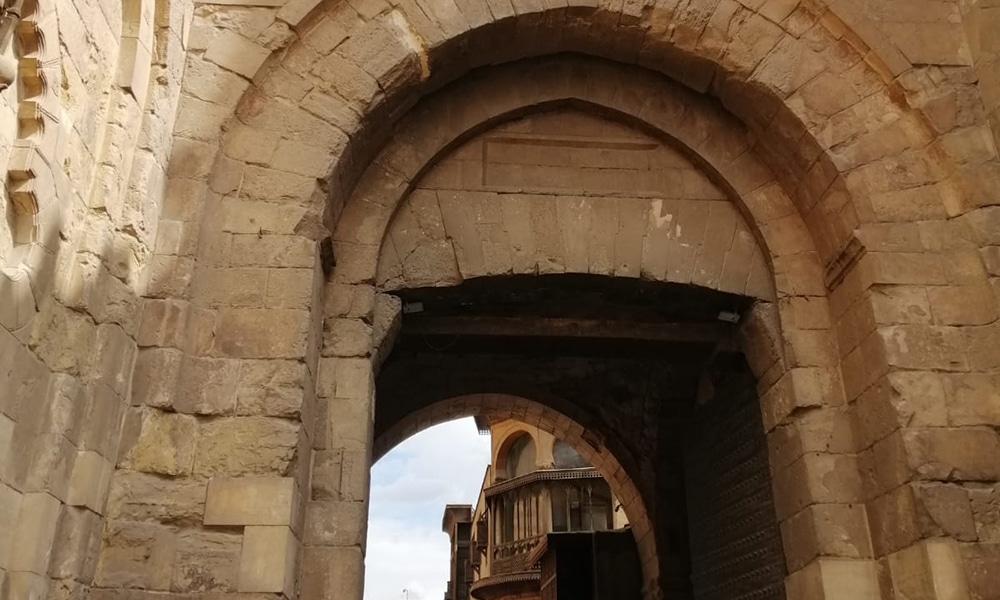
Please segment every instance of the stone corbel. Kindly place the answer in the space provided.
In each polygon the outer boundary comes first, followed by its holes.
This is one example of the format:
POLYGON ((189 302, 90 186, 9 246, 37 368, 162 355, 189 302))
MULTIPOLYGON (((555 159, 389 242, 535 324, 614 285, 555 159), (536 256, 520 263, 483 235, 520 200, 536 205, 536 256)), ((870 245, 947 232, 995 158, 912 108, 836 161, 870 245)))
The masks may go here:
POLYGON ((14 33, 22 15, 23 0, 4 0, 0 10, 0 90, 6 89, 16 80, 18 72, 18 59, 14 56, 13 45, 14 33))

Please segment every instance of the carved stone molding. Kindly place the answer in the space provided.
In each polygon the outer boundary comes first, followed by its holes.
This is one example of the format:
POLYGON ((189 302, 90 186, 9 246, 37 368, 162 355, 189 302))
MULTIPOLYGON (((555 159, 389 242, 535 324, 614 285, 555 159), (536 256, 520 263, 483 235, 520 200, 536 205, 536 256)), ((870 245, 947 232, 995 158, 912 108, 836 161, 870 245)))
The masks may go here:
POLYGON ((0 324, 13 332, 29 322, 36 312, 36 297, 41 296, 43 275, 51 271, 57 245, 61 219, 57 180, 61 176, 56 156, 60 134, 59 125, 61 77, 57 17, 54 6, 49 1, 25 0, 20 4, 20 18, 13 27, 13 51, 17 61, 16 82, 17 108, 17 133, 8 159, 6 185, 14 248, 5 265, 0 265, 0 297, 10 300, 0 304, 0 324))

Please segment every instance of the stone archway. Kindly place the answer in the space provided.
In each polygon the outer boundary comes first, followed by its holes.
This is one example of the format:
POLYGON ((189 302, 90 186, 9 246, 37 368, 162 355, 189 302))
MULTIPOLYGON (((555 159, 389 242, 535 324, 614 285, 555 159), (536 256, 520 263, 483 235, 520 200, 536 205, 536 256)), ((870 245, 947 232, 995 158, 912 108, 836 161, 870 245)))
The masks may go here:
MULTIPOLYGON (((813 311, 825 312, 823 275, 809 236, 781 187, 740 141, 738 125, 704 104, 684 103, 685 95, 657 77, 623 78, 621 68, 579 59, 555 59, 537 63, 538 80, 529 79, 535 95, 513 98, 505 107, 502 98, 525 73, 523 66, 504 67, 440 94, 441 103, 428 103, 401 129, 400 144, 389 145, 361 180, 355 198, 347 204, 334 240, 338 265, 332 276, 342 293, 376 282, 376 291, 422 285, 452 285, 467 279, 507 273, 587 272, 707 286, 739 295, 756 295, 763 302, 747 314, 743 327, 744 348, 761 384, 763 424, 773 447, 790 438, 799 444, 804 430, 815 444, 826 438, 824 451, 792 450, 792 454, 772 457, 779 519, 790 527, 796 519, 809 518, 817 507, 861 502, 857 464, 847 440, 830 446, 830 429, 848 425, 830 329, 778 323, 781 313, 773 301, 777 296, 800 309, 817 298, 813 311), (671 139, 695 161, 675 153, 666 158, 703 182, 690 200, 734 209, 729 227, 724 219, 703 220, 698 240, 725 239, 714 276, 698 268, 698 252, 680 256, 681 276, 668 269, 645 268, 642 249, 623 265, 595 256, 587 244, 563 245, 556 259, 517 260, 518 250, 538 246, 557 232, 536 227, 525 237, 501 239, 485 231, 493 220, 475 217, 485 211, 503 212, 504 195, 462 182, 456 197, 472 198, 472 214, 463 218, 460 205, 447 206, 432 184, 455 170, 449 161, 484 135, 511 139, 518 130, 497 124, 534 111, 566 110, 568 106, 590 108, 656 132, 658 127, 643 117, 640 108, 654 106, 666 110, 644 116, 667 115, 672 104, 688 110, 685 128, 657 132, 661 140, 671 139), (635 96, 616 93, 602 95, 585 84, 594 73, 616 76, 635 96), (736 251, 743 271, 724 285, 724 263, 741 222, 746 246, 736 251), (456 120, 455 104, 489 96, 495 111, 470 113, 456 120), (396 160, 404 160, 421 174, 411 186, 402 176, 396 160), (492 243, 501 261, 469 260, 492 243), (436 248, 444 252, 409 269, 398 245, 406 257, 433 256, 436 248), (419 199, 428 193, 437 194, 438 214, 419 199), (837 482, 822 490, 810 487, 811 477, 837 482), (443 235, 434 236, 425 225, 445 221, 443 235), (759 253, 760 275, 754 276, 753 253, 759 253), (415 132, 436 131, 432 143, 415 132), (781 218, 781 228, 768 224, 781 218), (397 256, 385 253, 390 246, 397 256)), ((631 199, 621 188, 610 191, 619 212, 609 222, 616 224, 603 248, 614 247, 616 236, 635 247, 635 237, 650 237, 645 225, 658 222, 671 212, 650 211, 651 202, 664 205, 662 188, 631 199), (625 205, 638 205, 643 227, 616 229, 625 205)), ((841 516, 854 537, 838 563, 875 594, 875 568, 869 557, 865 515, 846 511, 841 516)), ((366 330, 364 320, 336 318, 326 321, 329 339, 344 340, 366 330)), ((790 592, 813 574, 799 569, 786 582, 790 592)), ((804 566, 801 556, 789 557, 789 568, 804 566)), ((317 573, 318 563, 311 567, 307 545, 304 568, 317 573)), ((565 227, 565 218, 549 221, 550 226, 565 227)), ((650 258, 658 256, 656 245, 646 249, 650 258)), ((315 557, 329 556, 325 550, 314 547, 315 557)), ((660 147, 639 135, 637 143, 660 147)), ((675 223, 680 231, 691 224, 686 221, 675 223)), ((519 196, 530 196, 535 191, 525 188, 519 196)), ((598 231, 585 226, 578 233, 598 231)), ((475 185, 485 183, 481 172, 475 185)), ((576 209, 588 206, 585 197, 576 209)))
MULTIPOLYGON (((812 594, 846 576, 872 595, 875 559, 899 589, 910 589, 905 573, 914 563, 938 574, 960 569, 955 544, 925 540, 938 534, 909 509, 922 493, 919 477, 945 486, 948 474, 921 475, 912 464, 957 440, 976 438, 994 449, 989 416, 974 414, 974 427, 960 430, 938 412, 929 428, 916 430, 897 396, 920 397, 910 371, 921 381, 967 383, 997 367, 988 345, 996 334, 996 310, 977 249, 986 243, 987 212, 950 220, 984 198, 937 132, 933 116, 906 106, 894 77, 909 67, 865 33, 875 50, 824 6, 803 5, 783 15, 772 6, 757 11, 728 2, 631 6, 571 2, 565 9, 528 9, 495 15, 477 2, 458 2, 424 12, 416 2, 358 11, 353 2, 320 7, 311 17, 289 6, 278 11, 281 21, 300 28, 301 39, 264 68, 227 126, 218 155, 217 130, 184 132, 175 147, 176 192, 185 201, 173 227, 201 227, 201 243, 159 264, 157 294, 146 306, 147 350, 139 356, 143 386, 137 402, 153 407, 142 431, 156 435, 161 422, 176 422, 200 441, 224 429, 244 459, 255 445, 243 441, 280 430, 280 479, 295 477, 292 496, 308 504, 312 477, 326 472, 331 448, 340 452, 337 475, 341 499, 364 506, 367 433, 342 426, 332 447, 327 423, 362 418, 372 388, 369 334, 383 335, 375 286, 379 251, 394 208, 425 168, 453 144, 511 114, 494 108, 524 91, 504 89, 484 96, 454 91, 477 81, 470 67, 571 49, 616 60, 613 80, 595 81, 585 71, 547 82, 549 91, 564 85, 588 102, 632 117, 687 148, 737 204, 760 209, 742 212, 774 280, 777 301, 748 315, 744 346, 760 382, 776 481, 792 490, 786 542, 803 549, 788 584, 789 596, 812 594), (255 381, 292 382, 291 407, 257 403, 227 425, 193 423, 189 416, 232 409, 204 404, 190 383, 233 376, 245 366, 255 381), (648 85, 636 85, 636 61, 710 95, 689 94, 692 103, 647 103, 668 80, 645 71, 648 85), (846 524, 859 544, 838 545, 816 527, 832 518, 846 524), (727 124, 709 133, 687 126, 712 121, 686 118, 688 109, 716 111, 727 124), (314 253, 324 224, 337 232, 334 252, 314 253), (421 116, 431 105, 448 106, 448 118, 421 116), (415 136, 386 146, 390 127, 415 136), (459 77, 459 82, 419 105, 424 94, 459 77), (332 285, 324 286, 320 272, 334 264, 332 285), (961 266, 945 273, 945 258, 961 266), (882 452, 907 460, 881 461, 882 452), (152 375, 168 371, 167 384, 152 375), (962 346, 977 348, 970 360, 962 346), (835 88, 842 76, 853 84, 835 88)), ((231 56, 207 47, 206 61, 193 63, 190 90, 231 107, 250 84, 246 81, 266 59, 266 51, 231 56), (237 92, 220 99, 213 75, 237 92)), ((318 596, 358 563, 359 551, 346 544, 314 543, 293 510, 283 522, 306 545, 306 563, 337 564, 340 571, 307 567, 302 584, 318 596)), ((235 461, 219 469, 237 478, 262 474, 265 465, 235 461)), ((971 477, 993 478, 993 473, 962 454, 971 477)), ((529 89, 515 110, 543 103, 529 89)), ((936 400, 920 400, 943 406, 945 393, 939 384, 936 400)), ((227 525, 257 527, 250 520, 227 525)))
MULTIPOLYGON (((768 577, 746 571, 740 584, 725 575, 718 583, 730 593, 761 593, 770 586, 780 589, 784 570, 767 469, 766 445, 752 378, 740 380, 751 401, 748 405, 733 390, 703 391, 701 401, 713 399, 748 426, 740 436, 730 436, 752 450, 753 465, 741 475, 755 478, 732 492, 698 482, 681 464, 693 447, 684 432, 721 425, 726 419, 696 420, 699 379, 715 348, 724 353, 733 331, 700 321, 720 305, 733 308, 732 298, 696 297, 704 308, 699 316, 676 304, 677 298, 689 294, 678 286, 656 292, 659 286, 622 279, 552 275, 517 279, 498 277, 473 280, 460 286, 398 291, 408 306, 420 302, 424 311, 405 316, 393 352, 377 376, 374 428, 376 453, 383 445, 381 438, 397 439, 403 433, 448 417, 451 411, 489 410, 534 424, 542 413, 562 416, 558 435, 585 449, 626 506, 638 544, 647 597, 688 597, 691 591, 690 575, 724 567, 700 549, 693 557, 687 546, 689 532, 684 503, 700 494, 730 498, 744 523, 740 540, 754 549, 753 565, 768 577), (675 302, 669 322, 649 316, 669 298, 675 302), (451 313, 452 307, 476 306, 474 317, 451 313), (589 300, 600 297, 614 310, 595 309, 589 300), (436 400, 449 394, 462 394, 454 403, 436 400), (566 320, 583 329, 575 332, 564 328, 566 320), (646 304, 633 306, 632 297, 645 297, 646 304), (743 497, 748 485, 761 495, 743 497), (763 519, 750 517, 749 509, 762 511, 763 519), (596 330, 588 317, 603 318, 596 330), (569 315, 564 321, 552 315, 569 315)), ((738 375, 740 368, 722 370, 738 375)))

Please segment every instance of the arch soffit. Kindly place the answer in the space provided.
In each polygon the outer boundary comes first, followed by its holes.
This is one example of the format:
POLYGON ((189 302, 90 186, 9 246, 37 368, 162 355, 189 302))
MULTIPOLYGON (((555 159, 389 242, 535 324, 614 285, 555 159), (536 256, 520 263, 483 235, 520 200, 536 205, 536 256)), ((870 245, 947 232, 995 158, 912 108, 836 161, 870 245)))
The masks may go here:
POLYGON ((806 226, 772 172, 756 157, 750 136, 742 125, 723 110, 659 76, 637 68, 626 68, 604 61, 557 58, 532 63, 504 65, 443 90, 411 113, 402 123, 394 138, 364 173, 333 232, 338 255, 354 257, 339 264, 334 277, 344 284, 374 281, 379 253, 393 216, 421 176, 456 146, 500 122, 567 103, 594 109, 671 141, 730 196, 763 250, 774 277, 778 294, 819 296, 826 293, 819 261, 806 226))

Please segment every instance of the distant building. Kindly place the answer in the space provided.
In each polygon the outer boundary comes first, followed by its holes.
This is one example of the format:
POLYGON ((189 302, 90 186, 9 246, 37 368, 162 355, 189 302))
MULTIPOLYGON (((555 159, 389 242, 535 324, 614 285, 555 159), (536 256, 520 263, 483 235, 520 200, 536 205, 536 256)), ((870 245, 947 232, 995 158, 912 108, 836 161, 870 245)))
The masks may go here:
POLYGON ((473 580, 472 576, 473 570, 471 564, 472 530, 472 505, 446 505, 442 524, 442 530, 449 534, 451 541, 451 559, 450 580, 444 596, 445 600, 469 600, 469 587, 473 580))
MULTIPOLYGON (((557 581, 578 574, 596 582, 602 569, 592 561, 597 549, 626 549, 615 554, 620 561, 625 556, 634 569, 616 567, 614 577, 634 579, 638 595, 638 564, 634 554, 634 544, 625 515, 603 478, 569 445, 534 427, 512 420, 488 422, 480 419, 478 423, 481 431, 490 433, 492 440, 491 463, 487 468, 476 506, 447 505, 442 525, 451 538, 451 578, 444 600, 531 600, 543 598, 543 587, 549 589, 546 600, 567 597, 555 593, 557 581), (542 565, 547 565, 547 582, 543 586, 542 565), (593 532, 620 532, 596 537, 593 532)), ((560 584, 563 589, 579 591, 587 588, 586 600, 606 597, 599 594, 597 587, 560 584)), ((608 587, 620 590, 630 586, 618 582, 608 587)), ((574 599, 585 600, 578 593, 574 599)))

